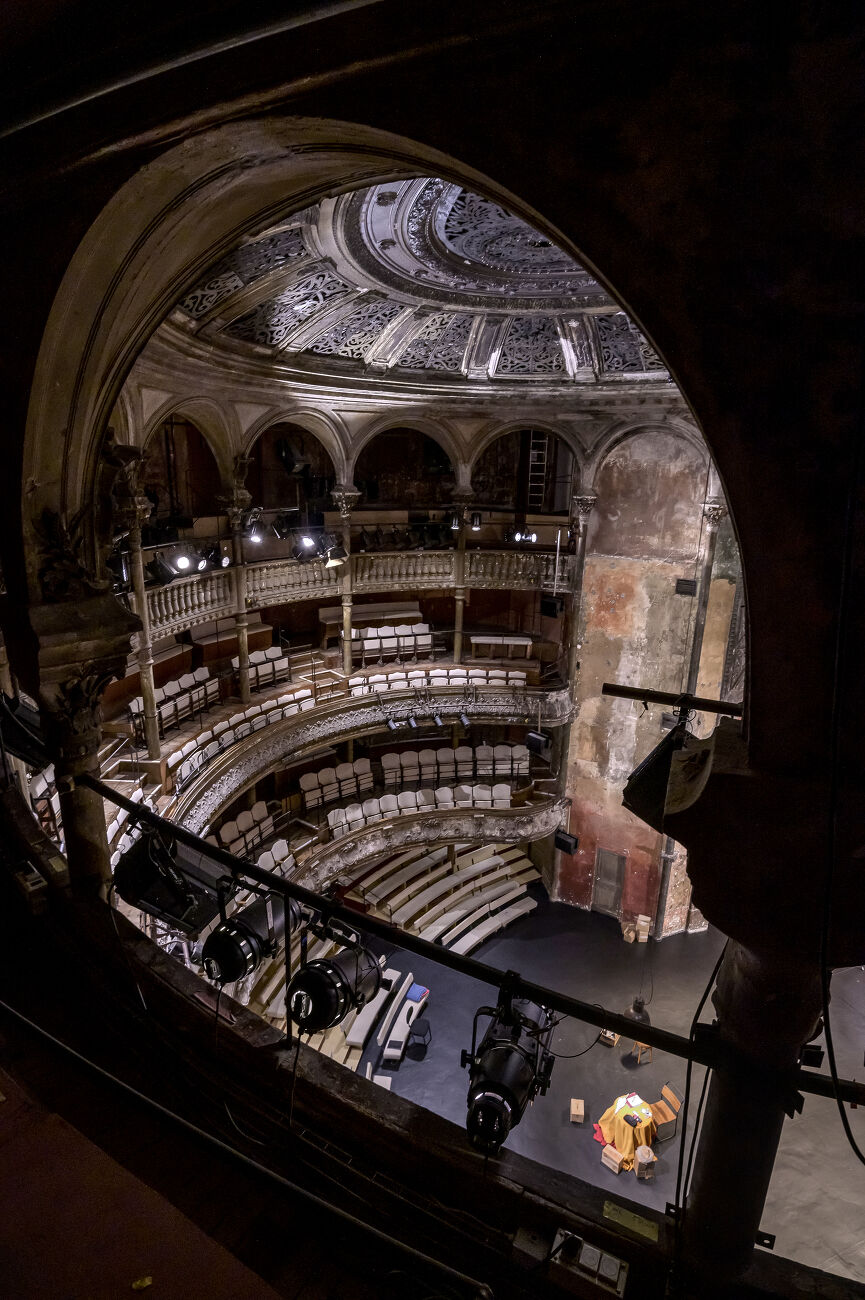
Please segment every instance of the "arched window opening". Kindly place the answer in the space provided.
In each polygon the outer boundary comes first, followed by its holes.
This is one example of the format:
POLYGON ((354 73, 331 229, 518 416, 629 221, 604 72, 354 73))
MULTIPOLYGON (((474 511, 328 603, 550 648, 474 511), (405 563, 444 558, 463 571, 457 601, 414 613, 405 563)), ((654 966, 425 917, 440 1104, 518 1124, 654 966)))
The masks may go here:
POLYGON ((438 442, 425 433, 409 428, 394 428, 378 434, 361 451, 355 471, 355 482, 361 493, 359 508, 425 510, 443 508, 451 503, 455 481, 454 469, 447 454, 438 442))
POLYGON ((314 434, 294 423, 280 422, 265 430, 255 443, 251 453, 246 485, 252 496, 253 502, 267 512, 275 512, 280 519, 298 526, 323 526, 325 512, 334 509, 330 494, 336 480, 335 469, 328 451, 314 434))
POLYGON ((567 513, 573 474, 573 455, 568 446, 556 435, 546 431, 527 428, 504 433, 488 446, 479 458, 472 475, 476 501, 479 507, 513 509, 519 515, 567 513))
POLYGON ((144 545, 157 544, 169 534, 192 528, 197 519, 215 516, 218 512, 217 498, 221 489, 219 470, 214 455, 202 433, 188 420, 180 416, 172 416, 151 434, 144 448, 141 478, 144 492, 154 505, 147 527, 143 531, 144 545))

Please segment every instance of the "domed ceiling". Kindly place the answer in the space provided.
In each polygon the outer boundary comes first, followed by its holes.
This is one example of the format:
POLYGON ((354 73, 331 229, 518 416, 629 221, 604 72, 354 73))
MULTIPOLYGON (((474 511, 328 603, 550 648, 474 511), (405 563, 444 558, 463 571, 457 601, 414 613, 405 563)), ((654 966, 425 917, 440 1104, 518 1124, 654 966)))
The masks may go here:
POLYGON ((322 202, 243 242, 207 273, 182 299, 172 316, 173 323, 214 343, 277 357, 308 370, 388 372, 406 379, 569 382, 594 383, 625 379, 666 379, 664 365, 634 324, 585 268, 545 236, 493 201, 439 178, 420 178, 400 183, 378 185, 322 202))

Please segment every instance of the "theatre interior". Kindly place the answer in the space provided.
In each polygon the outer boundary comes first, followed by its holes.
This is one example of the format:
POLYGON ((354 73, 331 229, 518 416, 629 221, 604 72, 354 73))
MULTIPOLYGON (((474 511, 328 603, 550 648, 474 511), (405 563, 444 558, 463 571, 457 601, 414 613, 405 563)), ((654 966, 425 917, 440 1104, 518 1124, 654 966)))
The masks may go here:
POLYGON ((103 30, 95 44, 67 4, 9 16, 0 138, 7 251, 0 681, 0 1129, 4 1218, 0 1249, 6 1295, 272 1297, 849 1297, 865 1295, 863 1068, 865 1013, 862 756, 865 541, 861 297, 846 269, 861 231, 862 20, 794 5, 776 29, 737 3, 716 24, 683 4, 403 6, 380 2, 297 6, 205 4, 197 15, 92 4, 103 30))

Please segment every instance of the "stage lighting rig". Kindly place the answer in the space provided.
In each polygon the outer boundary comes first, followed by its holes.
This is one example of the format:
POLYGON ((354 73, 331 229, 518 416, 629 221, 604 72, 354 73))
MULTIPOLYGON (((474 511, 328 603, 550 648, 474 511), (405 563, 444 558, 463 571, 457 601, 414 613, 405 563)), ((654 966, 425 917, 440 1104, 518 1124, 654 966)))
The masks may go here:
POLYGON ((544 1095, 549 1085, 554 1061, 550 1048, 554 1025, 552 1013, 547 1009, 524 998, 513 997, 510 982, 506 977, 496 1008, 482 1007, 475 1012, 471 1050, 461 1052, 461 1065, 470 1069, 466 1126, 471 1143, 486 1154, 496 1154, 512 1129, 520 1122, 527 1105, 537 1094, 544 1095), (483 1016, 490 1016, 490 1023, 477 1049, 478 1019, 483 1016))
POLYGON ((357 935, 333 924, 320 926, 310 922, 310 930, 319 937, 335 938, 347 946, 333 957, 313 961, 304 965, 292 978, 287 989, 286 1002, 291 1017, 301 1033, 316 1033, 340 1023, 352 1010, 361 1008, 379 992, 382 976, 381 964, 375 953, 361 943, 357 935))
POLYGON ((202 963, 209 978, 221 985, 235 981, 255 971, 264 957, 275 957, 285 939, 286 929, 290 932, 302 923, 306 915, 301 904, 293 900, 286 901, 279 895, 267 893, 220 923, 206 938, 202 951, 202 963))
POLYGON ((225 902, 237 891, 237 881, 220 864, 178 842, 170 834, 145 828, 141 836, 120 859, 114 871, 114 886, 119 897, 130 905, 155 917, 186 936, 194 938, 218 916, 225 902))

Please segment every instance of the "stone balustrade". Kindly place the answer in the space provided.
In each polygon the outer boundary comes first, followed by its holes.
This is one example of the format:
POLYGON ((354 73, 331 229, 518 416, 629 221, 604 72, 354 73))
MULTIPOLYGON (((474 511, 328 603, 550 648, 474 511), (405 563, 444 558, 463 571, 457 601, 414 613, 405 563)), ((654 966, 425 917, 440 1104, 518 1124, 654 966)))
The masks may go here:
MULTIPOLYGON (((351 557, 353 591, 358 593, 401 592, 452 588, 456 581, 456 552, 444 551, 362 553, 351 557)), ((168 635, 233 612, 232 575, 229 569, 177 580, 164 587, 149 588, 147 595, 152 637, 168 635)), ((560 555, 556 574, 556 556, 548 552, 512 551, 467 551, 465 557, 465 583, 467 587, 512 589, 569 590, 573 556, 560 555)), ((338 567, 328 569, 322 561, 303 563, 287 559, 245 565, 247 608, 256 609, 303 600, 334 601, 340 591, 342 570, 338 567)))
POLYGON ((414 590, 453 587, 455 579, 455 551, 442 551, 365 553, 352 556, 353 570, 353 589, 358 592, 368 593, 407 588, 414 590))
POLYGON ((560 554, 556 573, 556 555, 545 552, 521 551, 466 551, 465 581, 466 587, 551 590, 556 589, 563 592, 569 590, 573 560, 572 556, 560 554))
POLYGON ((219 570, 185 579, 178 579, 165 586, 148 589, 147 596, 149 617, 152 638, 167 635, 229 614, 233 608, 233 585, 230 571, 219 570))
POLYGON ((327 569, 323 561, 301 562, 293 560, 277 560, 246 566, 246 597, 248 609, 265 608, 272 605, 312 599, 332 599, 338 595, 340 587, 340 569, 336 567, 327 569))
POLYGON ((383 819, 313 850, 293 876, 294 881, 318 892, 336 878, 352 875, 353 869, 367 862, 408 847, 479 842, 523 843, 540 839, 553 832, 561 825, 567 811, 567 802, 559 797, 541 797, 535 802, 519 807, 506 809, 484 808, 461 808, 404 814, 383 819))

